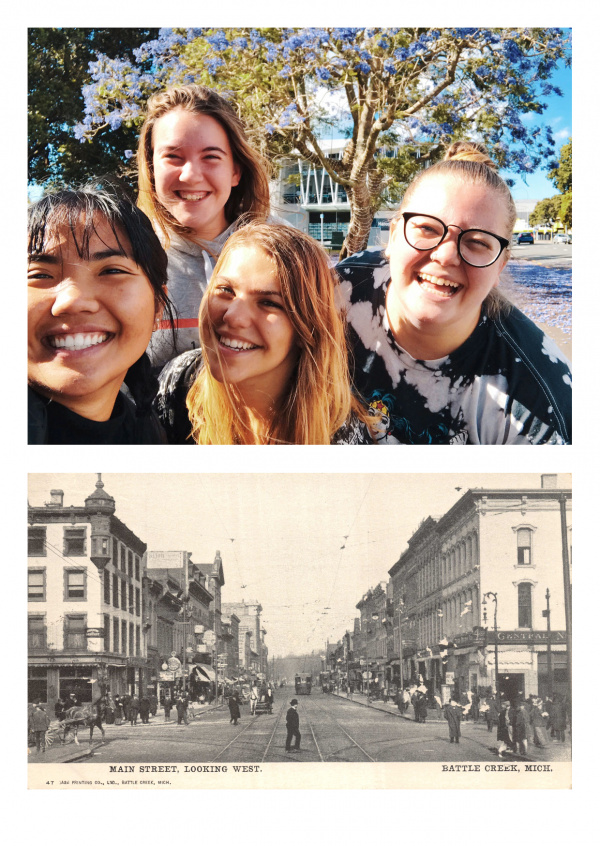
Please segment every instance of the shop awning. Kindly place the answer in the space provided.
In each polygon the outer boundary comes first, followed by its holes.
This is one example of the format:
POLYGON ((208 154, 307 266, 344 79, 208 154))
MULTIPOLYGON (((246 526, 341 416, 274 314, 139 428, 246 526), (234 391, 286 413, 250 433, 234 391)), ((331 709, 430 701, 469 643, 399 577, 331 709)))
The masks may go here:
POLYGON ((205 676, 207 680, 211 681, 215 681, 215 674, 213 669, 209 665, 201 664, 196 664, 195 667, 200 674, 205 676))

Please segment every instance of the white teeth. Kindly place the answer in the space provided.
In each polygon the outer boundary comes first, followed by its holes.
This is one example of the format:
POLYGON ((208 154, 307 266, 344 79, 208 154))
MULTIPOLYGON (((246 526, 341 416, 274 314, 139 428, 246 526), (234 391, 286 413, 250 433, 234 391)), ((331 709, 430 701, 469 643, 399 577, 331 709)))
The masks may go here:
POLYGON ((245 342, 239 340, 220 337, 220 342, 224 345, 233 349, 237 349, 246 350, 257 348, 257 345, 245 342))
POLYGON ((59 349, 65 349, 73 351, 77 351, 97 345, 107 340, 109 334, 103 333, 95 333, 87 334, 77 333, 74 335, 52 336, 48 337, 48 342, 51 347, 59 349))
POLYGON ((459 283, 453 282, 447 279, 443 279, 424 273, 420 273, 419 277, 423 280, 439 286, 444 286, 453 288, 457 288, 461 287, 459 283))
POLYGON ((203 199, 207 196, 209 192, 203 192, 191 194, 179 192, 179 196, 184 200, 189 201, 195 201, 203 199))

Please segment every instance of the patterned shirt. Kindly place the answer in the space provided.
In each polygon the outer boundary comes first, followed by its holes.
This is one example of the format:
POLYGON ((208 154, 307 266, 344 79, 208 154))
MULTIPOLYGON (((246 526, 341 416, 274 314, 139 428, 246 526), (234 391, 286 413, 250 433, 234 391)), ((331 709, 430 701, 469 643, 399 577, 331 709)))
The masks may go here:
POLYGON ((493 319, 483 314, 471 336, 455 351, 435 361, 416 360, 396 343, 388 323, 385 302, 390 276, 389 262, 382 252, 365 251, 347 258, 338 265, 341 299, 347 315, 354 370, 354 384, 366 404, 378 415, 379 443, 426 444, 567 444, 571 442, 571 374, 568 362, 555 343, 514 306, 508 314, 493 319))

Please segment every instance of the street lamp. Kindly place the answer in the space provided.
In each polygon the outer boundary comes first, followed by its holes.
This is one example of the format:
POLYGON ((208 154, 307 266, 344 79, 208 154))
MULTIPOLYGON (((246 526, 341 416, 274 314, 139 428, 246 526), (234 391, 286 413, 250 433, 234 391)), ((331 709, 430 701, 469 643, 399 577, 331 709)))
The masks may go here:
POLYGON ((494 651, 496 696, 499 696, 499 680, 498 657, 497 617, 497 593, 489 591, 485 593, 483 599, 483 621, 487 629, 487 614, 486 601, 489 596, 494 603, 494 651))

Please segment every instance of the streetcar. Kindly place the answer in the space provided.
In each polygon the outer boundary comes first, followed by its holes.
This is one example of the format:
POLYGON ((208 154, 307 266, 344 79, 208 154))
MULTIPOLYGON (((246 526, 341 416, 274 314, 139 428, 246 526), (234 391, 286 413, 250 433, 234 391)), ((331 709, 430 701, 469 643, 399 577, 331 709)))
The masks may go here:
POLYGON ((312 675, 308 673, 300 673, 295 676, 295 691, 297 695, 311 694, 312 684, 312 675))

